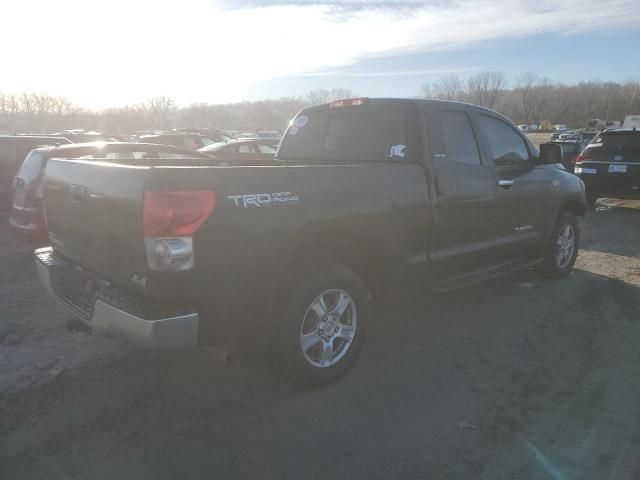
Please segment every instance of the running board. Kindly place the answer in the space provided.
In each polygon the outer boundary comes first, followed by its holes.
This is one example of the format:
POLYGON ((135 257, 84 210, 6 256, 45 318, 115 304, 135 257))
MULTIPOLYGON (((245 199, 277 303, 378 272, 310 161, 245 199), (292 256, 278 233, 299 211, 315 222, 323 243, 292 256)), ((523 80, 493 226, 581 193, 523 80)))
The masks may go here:
POLYGON ((476 272, 439 283, 436 283, 433 287, 433 291, 440 293, 448 292, 454 290, 479 283, 504 275, 529 268, 539 264, 543 262, 544 258, 540 258, 533 260, 529 260, 523 263, 509 263, 500 265, 489 269, 476 272))

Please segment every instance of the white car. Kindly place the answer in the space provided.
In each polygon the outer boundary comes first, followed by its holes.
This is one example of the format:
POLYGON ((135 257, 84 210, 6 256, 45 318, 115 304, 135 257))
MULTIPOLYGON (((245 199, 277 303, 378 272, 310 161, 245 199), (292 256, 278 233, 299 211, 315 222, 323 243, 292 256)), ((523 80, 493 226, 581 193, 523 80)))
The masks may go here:
POLYGON ((522 125, 518 125, 518 127, 522 132, 527 133, 529 130, 529 126, 524 124, 520 124, 522 125))
POLYGON ((559 132, 563 132, 569 130, 569 127, 565 124, 556 124, 558 125, 554 125, 554 131, 559 132))

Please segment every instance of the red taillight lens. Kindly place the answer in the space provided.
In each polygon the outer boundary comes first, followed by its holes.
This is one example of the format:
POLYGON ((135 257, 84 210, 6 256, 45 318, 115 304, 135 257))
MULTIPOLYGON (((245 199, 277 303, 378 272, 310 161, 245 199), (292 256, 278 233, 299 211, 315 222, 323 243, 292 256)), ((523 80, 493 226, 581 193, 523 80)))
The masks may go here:
POLYGON ((585 161, 590 161, 591 159, 591 157, 587 155, 583 154, 580 154, 577 158, 575 162, 577 165, 577 163, 581 163, 585 161))
POLYGON ((148 237, 177 236, 192 236, 213 212, 216 204, 215 192, 208 190, 200 190, 198 191, 152 191, 144 193, 143 216, 143 223, 144 235, 148 237))

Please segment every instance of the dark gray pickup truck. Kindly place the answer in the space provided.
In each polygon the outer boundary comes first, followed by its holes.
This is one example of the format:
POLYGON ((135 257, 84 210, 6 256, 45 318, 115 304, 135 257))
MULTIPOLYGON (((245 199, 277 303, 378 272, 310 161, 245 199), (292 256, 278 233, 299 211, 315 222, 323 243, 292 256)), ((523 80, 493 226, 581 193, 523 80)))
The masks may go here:
POLYGON ((199 343, 248 340, 266 345, 275 369, 296 381, 322 383, 339 377, 353 364, 363 344, 373 295, 399 279, 423 280, 436 289, 451 289, 535 264, 547 277, 564 277, 572 269, 578 249, 579 229, 576 217, 586 213, 585 185, 561 166, 558 146, 543 146, 540 154, 513 123, 493 111, 462 103, 395 99, 350 99, 305 109, 291 121, 274 160, 257 165, 203 165, 140 160, 136 165, 64 159, 48 161, 43 196, 51 247, 34 252, 39 273, 53 295, 91 328, 154 347, 188 347, 199 343))

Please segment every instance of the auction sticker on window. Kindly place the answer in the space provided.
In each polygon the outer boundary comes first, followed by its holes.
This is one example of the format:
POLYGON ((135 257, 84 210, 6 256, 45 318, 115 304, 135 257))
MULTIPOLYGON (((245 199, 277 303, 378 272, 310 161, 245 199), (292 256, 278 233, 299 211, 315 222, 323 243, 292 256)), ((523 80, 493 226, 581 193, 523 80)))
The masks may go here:
POLYGON ((294 121, 294 126, 298 128, 302 128, 303 127, 307 124, 309 120, 307 116, 305 115, 299 115, 294 121))

